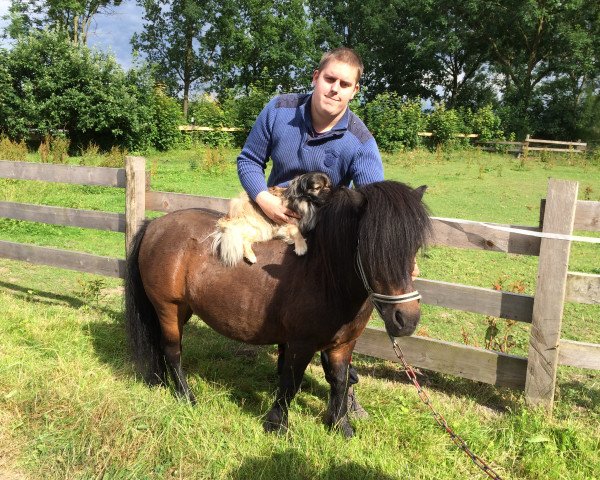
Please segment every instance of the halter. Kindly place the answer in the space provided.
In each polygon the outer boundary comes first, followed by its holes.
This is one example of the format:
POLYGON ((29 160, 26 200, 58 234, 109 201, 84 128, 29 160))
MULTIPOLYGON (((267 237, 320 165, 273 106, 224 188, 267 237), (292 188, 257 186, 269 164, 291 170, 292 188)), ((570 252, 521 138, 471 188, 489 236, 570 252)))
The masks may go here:
POLYGON ((358 272, 364 286, 367 291, 372 302, 381 316, 382 314, 382 304, 396 304, 405 303, 421 299, 422 297, 416 289, 412 292, 400 295, 386 295, 375 293, 370 286, 367 280, 362 263, 359 251, 357 247, 356 260, 356 264, 358 272))

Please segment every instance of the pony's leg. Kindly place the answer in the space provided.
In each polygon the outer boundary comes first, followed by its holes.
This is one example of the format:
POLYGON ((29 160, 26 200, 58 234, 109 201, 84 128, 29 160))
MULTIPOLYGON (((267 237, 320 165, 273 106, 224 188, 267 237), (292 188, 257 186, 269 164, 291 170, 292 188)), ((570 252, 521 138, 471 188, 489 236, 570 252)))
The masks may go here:
POLYGON ((188 385, 185 373, 182 368, 181 363, 181 358, 183 326, 191 316, 191 311, 188 306, 171 304, 160 309, 159 314, 162 335, 161 341, 166 363, 173 379, 177 393, 192 403, 196 404, 196 399, 188 385))
POLYGON ((263 424, 264 428, 267 432, 286 432, 288 425, 288 406, 296 394, 300 386, 306 367, 314 355, 315 351, 304 346, 298 346, 291 344, 286 344, 283 350, 283 362, 281 368, 279 380, 279 386, 276 399, 263 424))
POLYGON ((326 379, 330 385, 330 396, 328 408, 325 417, 325 423, 332 428, 338 429, 348 438, 353 436, 354 432, 348 418, 349 365, 355 342, 351 342, 333 348, 326 351, 327 362, 323 362, 323 367, 326 379))

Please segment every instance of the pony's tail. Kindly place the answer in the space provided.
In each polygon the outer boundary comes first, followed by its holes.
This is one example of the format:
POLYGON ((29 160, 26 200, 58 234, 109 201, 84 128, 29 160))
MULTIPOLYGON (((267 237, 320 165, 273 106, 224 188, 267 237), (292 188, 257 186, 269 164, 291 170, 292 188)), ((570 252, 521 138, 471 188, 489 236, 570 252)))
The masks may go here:
POLYGON ((158 316, 144 289, 140 273, 138 259, 140 246, 148 224, 144 223, 134 238, 126 263, 125 292, 125 308, 126 330, 131 354, 136 368, 143 376, 146 382, 150 384, 166 383, 166 367, 160 342, 161 334, 158 316))
POLYGON ((242 236, 230 226, 218 224, 218 229, 212 234, 213 238, 212 249, 213 255, 217 255, 224 264, 229 267, 234 266, 244 258, 244 246, 242 236))

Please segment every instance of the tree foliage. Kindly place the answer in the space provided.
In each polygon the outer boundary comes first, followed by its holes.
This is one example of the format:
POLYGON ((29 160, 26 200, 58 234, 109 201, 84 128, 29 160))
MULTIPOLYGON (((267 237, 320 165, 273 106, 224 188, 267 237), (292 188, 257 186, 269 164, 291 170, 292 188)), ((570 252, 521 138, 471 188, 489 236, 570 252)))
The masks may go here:
POLYGON ((8 18, 10 22, 6 33, 12 38, 18 38, 29 33, 35 29, 40 30, 46 28, 51 28, 65 32, 72 41, 77 44, 86 44, 91 23, 93 18, 96 14, 108 12, 112 6, 119 6, 123 0, 11 0, 8 18))
MULTIPOLYGON (((439 103, 440 132, 452 126, 454 112, 459 112, 465 128, 480 126, 485 135, 516 134, 517 138, 529 134, 561 139, 596 138, 600 87, 600 3, 596 0, 426 0, 418 3, 407 0, 280 0, 268 2, 264 0, 136 0, 145 10, 143 31, 133 38, 134 49, 145 54, 150 70, 144 73, 145 88, 153 89, 151 77, 164 85, 168 96, 181 99, 185 117, 193 92, 210 92, 218 101, 230 125, 248 126, 271 95, 284 91, 309 91, 311 74, 324 50, 344 45, 359 51, 366 65, 361 83, 362 112, 373 119, 372 129, 386 131, 383 142, 406 147, 418 141, 406 138, 402 115, 395 111, 389 121, 401 128, 400 136, 388 135, 382 110, 408 108, 409 99, 423 99, 428 105, 439 103)), ((90 16, 118 4, 121 0, 12 0, 8 33, 15 38, 48 26, 77 44, 85 43, 85 25, 90 16)), ((28 103, 27 81, 17 92, 8 88, 0 90, 0 114, 5 115, 7 106, 20 102, 26 111, 42 108, 28 103)), ((0 71, 0 87, 12 83, 13 70, 5 66, 0 71)), ((53 125, 64 122, 65 113, 49 112, 46 122, 53 125)), ((151 111, 150 102, 151 95, 142 104, 151 111)), ((19 117, 8 122, 21 123, 19 117)))
POLYGON ((183 94, 183 116, 187 117, 190 92, 194 85, 205 81, 210 77, 212 52, 207 49, 205 41, 207 25, 214 20, 214 5, 211 1, 203 2, 192 0, 142 0, 139 4, 145 8, 143 31, 132 38, 132 44, 135 49, 145 53, 149 62, 154 66, 156 77, 166 85, 171 95, 183 94))
MULTIPOLYGON (((165 122, 173 115, 163 113, 167 108, 164 101, 153 90, 153 81, 148 72, 142 70, 125 73, 112 57, 91 51, 87 47, 73 44, 58 32, 36 31, 23 38, 8 52, 0 56, 0 83, 3 87, 0 96, 0 130, 13 138, 30 138, 34 135, 55 134, 59 131, 65 131, 71 140, 73 146, 83 146, 91 141, 105 148, 117 144, 133 151, 150 147, 167 148, 173 145, 161 130, 178 121, 165 122)), ((175 103, 178 116, 180 110, 175 103)))

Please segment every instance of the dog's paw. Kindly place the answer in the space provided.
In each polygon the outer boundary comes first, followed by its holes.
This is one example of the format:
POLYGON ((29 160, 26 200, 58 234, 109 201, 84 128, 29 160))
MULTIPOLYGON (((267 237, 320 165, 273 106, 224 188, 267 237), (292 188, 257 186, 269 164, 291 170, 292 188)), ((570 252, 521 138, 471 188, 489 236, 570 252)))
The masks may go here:
POLYGON ((247 254, 243 257, 251 264, 255 264, 257 261, 257 257, 253 254, 247 254))
POLYGON ((300 243, 296 243, 294 251, 295 251, 296 255, 301 256, 307 253, 307 246, 306 242, 302 242, 300 243))

